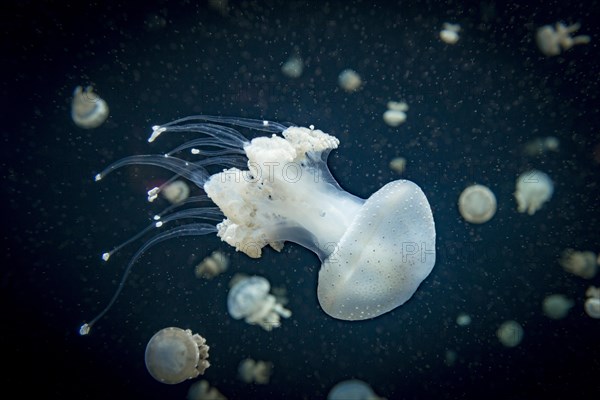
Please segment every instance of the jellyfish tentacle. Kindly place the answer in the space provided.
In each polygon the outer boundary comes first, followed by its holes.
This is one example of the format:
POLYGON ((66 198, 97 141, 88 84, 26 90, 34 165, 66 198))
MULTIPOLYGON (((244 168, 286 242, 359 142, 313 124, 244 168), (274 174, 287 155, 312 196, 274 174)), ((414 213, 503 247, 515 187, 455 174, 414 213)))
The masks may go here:
POLYGON ((116 290, 106 307, 95 317, 88 323, 82 324, 79 331, 80 335, 87 335, 95 323, 105 315, 109 311, 116 301, 123 289, 129 275, 130 275, 132 268, 139 258, 151 247, 161 242, 175 237, 188 236, 199 236, 217 232, 215 226, 207 223, 194 223, 172 228, 172 229, 154 237, 144 244, 134 255, 127 266, 116 290))

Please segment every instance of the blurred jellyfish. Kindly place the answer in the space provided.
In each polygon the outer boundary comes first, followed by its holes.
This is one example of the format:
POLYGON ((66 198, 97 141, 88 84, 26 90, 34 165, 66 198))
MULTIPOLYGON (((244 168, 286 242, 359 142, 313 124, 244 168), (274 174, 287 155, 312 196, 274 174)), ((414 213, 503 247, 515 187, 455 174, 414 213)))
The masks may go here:
POLYGON ((518 211, 522 213, 526 212, 530 215, 532 215, 543 206, 545 202, 549 201, 552 196, 554 187, 552 182, 548 175, 538 170, 531 170, 521 174, 517 179, 516 184, 516 190, 514 194, 518 204, 518 211))
POLYGON ((190 193, 190 189, 188 185, 185 181, 180 180, 176 180, 169 183, 161 190, 161 194, 172 204, 177 204, 182 202, 188 198, 190 193))
POLYGON ((268 331, 281 326, 280 317, 289 318, 292 312, 277 302, 274 296, 269 294, 270 286, 269 281, 262 277, 256 276, 252 276, 247 278, 240 280, 230 289, 228 296, 228 310, 230 315, 235 319, 239 319, 244 318, 245 322, 252 325, 256 324, 268 331))
POLYGON ((584 304, 584 309, 587 315, 591 317, 591 318, 600 319, 600 288, 595 287, 591 285, 586 291, 586 296, 587 298, 584 304))
POLYGON ((542 308, 545 315, 550 318, 558 320, 566 317, 570 310, 574 306, 574 302, 572 300, 561 294, 553 294, 545 297, 542 304, 542 308))
POLYGON ((388 101, 387 106, 388 110, 383 114, 383 119, 386 124, 390 126, 394 127, 398 126, 406 121, 407 117, 406 113, 409 108, 406 102, 402 102, 388 101))
POLYGON ((198 278, 211 279, 227 270, 229 263, 229 257, 224 253, 217 250, 213 252, 200 263, 195 267, 195 276, 198 278))
POLYGON ((484 223, 490 220, 495 215, 497 207, 496 197, 488 187, 481 185, 472 185, 463 190, 459 198, 458 205, 461 216, 468 222, 478 224, 484 223))
POLYGON ((71 111, 72 118, 76 125, 82 128, 89 129, 95 128, 101 125, 107 118, 109 113, 109 109, 106 102, 96 94, 91 86, 89 86, 84 90, 80 85, 74 89, 71 111))
POLYGON ((455 350, 447 349, 445 352, 444 362, 447 366, 451 367, 452 366, 456 363, 458 356, 458 355, 455 350))
POLYGON ((207 361, 209 346, 205 345, 206 341, 201 335, 193 334, 190 329, 185 330, 175 327, 168 327, 157 332, 150 340, 147 345, 145 353, 145 361, 147 369, 151 376, 160 382, 168 384, 176 384, 196 377, 204 372, 211 364, 207 361))
POLYGON ((544 154, 548 152, 555 152, 559 151, 560 144, 559 139, 553 136, 549 136, 547 137, 541 137, 535 138, 525 143, 524 148, 524 152, 529 156, 536 156, 544 154))
POLYGON ((358 73, 353 70, 349 69, 345 69, 339 74, 338 79, 339 84, 344 90, 348 92, 352 92, 358 90, 362 84, 362 81, 358 73))
POLYGON ((456 321, 457 325, 462 326, 469 326, 472 320, 470 316, 468 314, 464 313, 461 313, 457 316, 456 321))
POLYGON ((272 363, 263 361, 256 361, 252 359, 248 358, 241 361, 238 368, 238 375, 241 380, 246 383, 268 384, 271 376, 273 367, 272 363))
POLYGON ((496 333, 499 340, 504 346, 509 347, 515 347, 520 344, 524 336, 524 332, 522 326, 517 322, 513 320, 508 320, 503 323, 498 329, 496 333))
POLYGON ((460 24, 454 24, 445 22, 442 29, 439 34, 441 40, 448 44, 456 44, 460 38, 459 33, 461 29, 460 24))
MULTIPOLYGON (((191 181, 203 189, 207 195, 186 199, 185 204, 213 201, 218 207, 201 206, 180 210, 175 206, 155 218, 155 222, 137 235, 103 255, 105 262, 125 245, 156 228, 162 229, 172 221, 189 221, 162 232, 145 243, 135 254, 127 266, 117 289, 105 308, 90 322, 79 327, 83 335, 114 305, 134 264, 147 249, 167 239, 183 236, 197 236, 215 233, 225 242, 253 258, 260 257, 265 246, 281 251, 286 241, 295 242, 316 253, 322 263, 318 278, 317 295, 322 309, 332 317, 350 321, 370 319, 390 311, 408 301, 435 265, 435 226, 428 200, 419 186, 409 180, 398 180, 388 183, 366 200, 350 194, 341 188, 327 167, 327 157, 330 151, 338 147, 340 140, 312 127, 285 126, 276 122, 208 116, 193 116, 154 127, 148 142, 153 142, 163 133, 191 133, 204 136, 192 140, 165 154, 132 156, 115 162, 95 177, 98 182, 111 172, 123 166, 141 164, 161 166, 191 181), (233 127, 268 132, 269 136, 259 136, 249 141, 233 127), (199 159, 192 161, 173 155, 190 149, 199 159)), ((150 192, 154 197, 161 190, 154 188, 150 192)))
POLYGON ((188 391, 187 400, 228 400, 224 395, 222 395, 218 389, 214 387, 210 387, 209 381, 202 380, 191 385, 188 391))
POLYGON ((596 275, 598 267, 598 259, 595 253, 588 251, 578 251, 570 248, 563 251, 558 262, 562 266, 564 270, 580 277, 587 279, 591 279, 596 275))
POLYGON ((366 383, 360 380, 352 379, 354 380, 348 380, 337 383, 330 391, 327 397, 327 400, 385 400, 385 399, 376 395, 370 386, 366 383))
POLYGON ((389 166, 393 171, 399 174, 401 174, 405 171, 407 162, 406 158, 402 157, 396 157, 390 161, 389 166))
POLYGON ((567 26, 560 22, 557 22, 554 29, 551 25, 545 25, 537 29, 536 34, 536 42, 541 52, 547 56, 555 56, 560 54, 562 50, 567 50, 578 44, 586 44, 590 42, 590 37, 586 35, 571 37, 571 33, 577 31, 580 27, 579 23, 567 26))
POLYGON ((298 56, 292 56, 282 65, 281 69, 283 74, 291 78, 297 78, 301 76, 303 72, 303 63, 302 59, 298 56))

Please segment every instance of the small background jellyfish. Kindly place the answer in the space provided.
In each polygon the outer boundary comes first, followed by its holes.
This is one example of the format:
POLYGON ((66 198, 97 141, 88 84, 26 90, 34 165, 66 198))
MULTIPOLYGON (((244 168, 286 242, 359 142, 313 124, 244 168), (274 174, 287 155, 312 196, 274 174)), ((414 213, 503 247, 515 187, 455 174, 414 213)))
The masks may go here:
POLYGON ((191 385, 188 391, 187 400, 228 400, 216 387, 211 387, 208 381, 204 380, 201 380, 191 385))
POLYGON ((270 289, 270 284, 265 278, 257 276, 251 276, 237 281, 231 288, 228 295, 227 305, 229 313, 234 319, 239 319, 244 318, 245 322, 252 325, 258 325, 267 331, 281 326, 280 317, 287 318, 291 317, 291 311, 279 304, 274 296, 269 293, 270 289))
POLYGON ((226 254, 218 250, 212 252, 209 256, 204 259, 195 267, 194 272, 197 278, 211 279, 217 276, 226 271, 229 265, 229 256, 226 254))
POLYGON ((567 26, 560 22, 556 22, 555 28, 550 25, 545 25, 537 29, 536 34, 536 42, 541 52, 547 56, 555 56, 560 54, 563 50, 565 51, 578 44, 586 44, 590 42, 590 37, 586 35, 571 37, 571 34, 578 30, 581 27, 579 23, 567 26))
POLYGON ((554 186, 549 176, 541 171, 535 170, 531 170, 521 174, 516 181, 516 189, 514 194, 518 207, 517 206, 518 211, 522 213, 526 212, 530 215, 532 215, 544 205, 552 197, 554 186))
POLYGON ((496 334, 500 342, 506 347, 514 347, 518 346, 521 342, 524 335, 524 331, 521 325, 517 322, 513 320, 510 320, 503 322, 497 330, 496 334))
POLYGON ((488 187, 481 185, 473 185, 466 188, 461 194, 458 201, 458 205, 461 216, 468 222, 476 224, 481 224, 487 222, 495 215, 497 207, 496 197, 488 187))
POLYGON ((585 296, 586 294, 586 299, 584 305, 584 309, 587 315, 595 319, 600 319, 600 289, 594 286, 590 286, 586 291, 585 296))
POLYGON ((387 104, 388 109, 384 112, 383 117, 384 122, 388 125, 392 127, 396 127, 400 125, 406 121, 407 117, 406 113, 409 108, 406 102, 389 101, 387 104))
POLYGON ((71 109, 71 115, 72 119, 76 125, 82 128, 89 129, 95 128, 103 124, 107 118, 109 113, 109 109, 107 103, 94 92, 92 87, 88 86, 85 90, 80 86, 77 86, 74 91, 71 109))
POLYGON ((531 156, 539 156, 551 152, 555 153, 559 151, 560 146, 560 142, 558 138, 554 136, 549 136, 545 137, 538 137, 530 140, 526 142, 523 146, 523 150, 526 155, 531 156))
POLYGON ((591 279, 595 277, 597 272, 600 259, 596 255, 596 254, 590 251, 579 251, 568 248, 563 251, 558 261, 565 271, 586 279, 591 279))
POLYGON ((567 316, 570 310, 574 305, 574 301, 568 298, 562 294, 553 294, 544 298, 542 305, 543 313, 548 317, 556 320, 564 318, 567 316))
POLYGON ((328 394, 327 400, 386 400, 386 399, 378 396, 368 384, 363 381, 355 379, 350 380, 346 380, 338 383, 334 386, 332 388, 328 394))
POLYGON ((175 181, 168 183, 164 186, 160 192, 164 198, 168 200, 172 204, 176 204, 180 203, 184 201, 189 197, 190 193, 190 189, 188 185, 185 181, 179 180, 175 180, 175 181))
POLYGON ((269 383, 272 373, 273 363, 259 360, 259 362, 249 358, 241 361, 238 367, 238 376, 240 380, 246 383, 254 383, 263 385, 269 383))
POLYGON ((460 24, 454 24, 445 22, 442 29, 439 34, 441 40, 446 43, 452 45, 457 43, 460 38, 459 33, 461 30, 460 24))
POLYGON ((202 374, 211 364, 207 361, 209 346, 205 345, 206 341, 201 335, 193 334, 190 329, 185 330, 175 327, 168 327, 157 332, 150 340, 147 345, 145 353, 145 362, 148 371, 157 381, 168 384, 175 384, 180 383, 188 379, 192 379, 202 374))
POLYGON ((302 74, 304 66, 302 58, 296 55, 293 55, 282 65, 281 70, 284 75, 291 78, 299 78, 302 74))
POLYGON ((471 316, 463 312, 464 313, 461 313, 457 316, 456 321, 457 325, 461 326, 462 327, 470 325, 472 320, 471 316))
POLYGON ((395 157, 390 161, 389 166, 393 171, 400 175, 403 174, 406 168, 407 161, 406 158, 402 157, 395 157))
POLYGON ((339 74, 338 78, 338 82, 341 88, 348 92, 352 92, 356 91, 360 88, 362 84, 362 80, 359 74, 355 71, 351 69, 345 69, 339 74))

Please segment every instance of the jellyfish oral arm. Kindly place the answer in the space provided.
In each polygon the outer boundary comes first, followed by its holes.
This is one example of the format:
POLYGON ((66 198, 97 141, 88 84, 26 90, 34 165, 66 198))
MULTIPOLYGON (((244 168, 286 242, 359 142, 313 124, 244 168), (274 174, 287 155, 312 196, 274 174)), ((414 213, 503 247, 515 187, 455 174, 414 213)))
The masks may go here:
POLYGON ((245 149, 248 156, 249 171, 232 168, 211 176, 204 186, 206 193, 219 207, 227 218, 218 226, 219 236, 230 245, 254 258, 261 257, 261 248, 268 244, 280 250, 283 240, 298 243, 312 250, 323 260, 332 252, 332 245, 337 243, 357 215, 365 201, 340 188, 333 179, 321 154, 338 144, 334 138, 320 131, 294 127, 283 132, 286 139, 277 136, 256 138, 245 149), (298 131, 307 136, 302 140, 298 131))

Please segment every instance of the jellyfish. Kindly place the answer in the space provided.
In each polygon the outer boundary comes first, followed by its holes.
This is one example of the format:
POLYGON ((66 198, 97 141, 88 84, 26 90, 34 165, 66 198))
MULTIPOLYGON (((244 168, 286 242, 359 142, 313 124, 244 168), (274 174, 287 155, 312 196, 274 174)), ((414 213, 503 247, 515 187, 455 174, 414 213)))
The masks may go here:
POLYGON ((559 260, 558 261, 564 270, 585 279, 591 279, 596 275, 598 268, 598 263, 599 259, 597 258, 596 254, 591 251, 579 251, 568 248, 563 251, 559 260))
POLYGON ((175 384, 180 383, 188 379, 192 379, 205 372, 205 371, 211 364, 207 361, 209 346, 205 345, 206 341, 201 335, 193 334, 190 329, 185 330, 175 327, 168 327, 157 332, 150 340, 147 345, 145 353, 145 363, 148 371, 153 378, 160 382, 168 384, 175 384))
POLYGON ((161 194, 172 204, 176 204, 182 202, 188 198, 190 193, 190 189, 188 185, 185 181, 179 180, 167 183, 161 191, 161 194))
POLYGON ((525 153, 529 156, 537 156, 542 155, 549 152, 558 152, 560 147, 560 143, 559 139, 553 136, 549 136, 547 137, 538 137, 531 140, 525 143, 523 148, 525 153))
POLYGON ((457 316, 456 321, 457 325, 461 326, 462 327, 470 325, 470 324, 472 320, 471 316, 463 312, 464 313, 461 313, 457 316))
POLYGON ((302 59, 298 56, 292 56, 282 65, 281 70, 283 74, 291 78, 298 78, 302 75, 303 71, 303 63, 302 59))
POLYGON ((566 317, 571 308, 574 306, 573 300, 569 299, 564 295, 560 294, 553 294, 544 298, 542 305, 543 311, 546 316, 552 319, 556 319, 557 320, 566 317))
POLYGON ((388 101, 387 106, 388 110, 384 112, 383 117, 385 123, 390 126, 395 127, 400 125, 405 122, 407 117, 406 112, 409 108, 406 102, 402 102, 388 101))
POLYGON ((586 291, 586 296, 587 298, 584 304, 584 309, 587 315, 595 319, 600 319, 600 288, 595 287, 591 285, 586 291))
POLYGON ((208 381, 204 380, 199 380, 201 381, 193 383, 188 390, 187 399, 190 400, 228 400, 216 387, 211 387, 208 381))
POLYGON ((79 86, 75 88, 73 96, 71 114, 72 118, 76 125, 82 128, 89 129, 95 128, 103 124, 108 117, 109 111, 107 103, 94 92, 92 87, 88 86, 84 92, 83 87, 79 86))
POLYGON ((353 92, 359 89, 362 84, 362 81, 360 75, 352 69, 345 69, 339 74, 338 79, 339 84, 345 91, 349 92, 353 92))
POLYGON ((545 202, 549 201, 552 196, 554 187, 552 182, 548 175, 538 170, 531 170, 521 174, 517 179, 516 184, 516 190, 514 194, 518 204, 518 211, 522 213, 526 212, 530 215, 532 215, 543 206, 545 202))
POLYGON ((446 23, 443 24, 443 28, 439 34, 441 40, 448 44, 456 44, 460 38, 459 33, 461 29, 459 24, 446 23))
POLYGON ((562 50, 567 50, 578 44, 586 44, 590 42, 590 37, 586 35, 571 37, 571 34, 577 31, 580 27, 579 23, 567 26, 560 22, 557 22, 554 29, 551 25, 545 25, 537 29, 536 34, 536 42, 541 52, 547 56, 555 56, 560 54, 562 50))
MULTIPOLYGON (((352 321, 374 318, 392 310, 408 301, 435 265, 435 224, 428 200, 419 186, 409 180, 397 180, 386 184, 366 200, 344 191, 331 174, 327 166, 327 157, 330 151, 338 147, 340 140, 312 127, 286 126, 275 122, 219 117, 193 116, 155 127, 148 141, 152 142, 163 133, 186 133, 201 135, 165 154, 131 156, 113 163, 95 177, 98 182, 111 172, 126 165, 143 164, 162 166, 191 181, 204 190, 206 195, 190 197, 175 208, 154 217, 154 222, 141 232, 101 257, 106 261, 125 245, 156 229, 162 232, 146 242, 134 255, 127 266, 116 290, 108 304, 92 321, 81 326, 80 333, 85 334, 114 304, 132 267, 142 254, 153 245, 169 238, 216 233, 219 238, 250 257, 259 258, 265 245, 281 252, 286 242, 294 242, 314 252, 321 261, 316 294, 323 311, 334 318, 352 321), (250 141, 230 126, 269 133, 269 137, 259 136, 250 141), (195 161, 179 158, 178 154, 190 149, 195 161), (199 204, 213 201, 217 207, 199 204), (164 231, 166 225, 177 225, 164 231)), ((154 197, 161 188, 154 188, 150 192, 154 197)))
POLYGON ((363 381, 355 379, 347 380, 337 383, 328 393, 327 400, 386 400, 378 396, 377 396, 369 385, 363 381))
POLYGON ((457 352, 451 349, 446 349, 445 353, 444 362, 448 367, 452 367, 456 362, 458 358, 458 356, 457 352))
POLYGON ((229 263, 229 257, 222 252, 217 250, 213 252, 200 263, 195 267, 195 276, 198 278, 211 279, 227 270, 229 263))
POLYGON ((245 322, 252 325, 258 325, 268 331, 281 326, 280 317, 287 318, 291 317, 291 311, 285 308, 277 302, 275 297, 269 293, 270 287, 269 281, 262 277, 256 276, 252 276, 240 280, 232 286, 229 292, 227 305, 229 313, 234 319, 239 319, 244 318, 245 322))
POLYGON ((463 218, 468 222, 476 224, 481 224, 487 222, 495 215, 497 207, 496 197, 488 187, 479 184, 467 187, 460 195, 458 203, 460 213, 463 218))
POLYGON ((523 338, 524 334, 523 327, 517 322, 512 320, 508 320, 501 324, 496 333, 499 340, 504 346, 509 347, 515 347, 519 345, 523 338))
POLYGON ((271 376, 273 367, 272 363, 263 361, 256 361, 252 359, 248 358, 243 360, 239 365, 238 370, 238 375, 241 380, 246 383, 268 384, 271 376))
POLYGON ((393 171, 399 174, 401 174, 405 171, 407 162, 406 158, 402 157, 395 157, 390 161, 389 166, 393 171))

